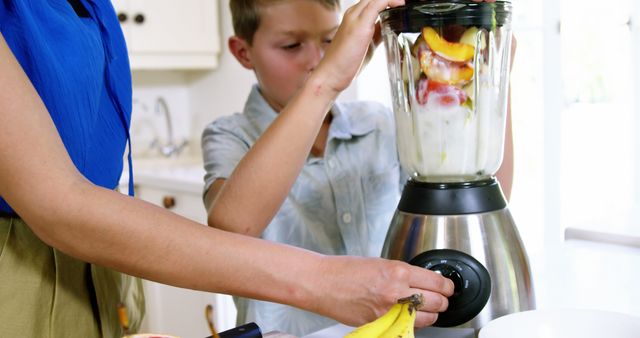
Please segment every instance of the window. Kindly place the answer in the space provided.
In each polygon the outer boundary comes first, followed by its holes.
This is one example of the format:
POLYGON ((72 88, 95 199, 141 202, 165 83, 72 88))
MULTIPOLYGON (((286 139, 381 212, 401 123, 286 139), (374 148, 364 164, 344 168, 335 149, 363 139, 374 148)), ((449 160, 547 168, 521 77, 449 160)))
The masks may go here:
POLYGON ((639 179, 637 165, 640 158, 640 149, 638 145, 639 121, 635 96, 639 95, 634 58, 632 22, 632 0, 612 0, 605 2, 594 0, 561 0, 561 30, 560 28, 562 81, 564 85, 563 106, 560 114, 561 132, 560 148, 561 208, 560 224, 569 229, 581 229, 623 235, 640 235, 638 215, 632 215, 640 203, 638 196, 639 179))
MULTIPOLYGON (((557 0, 536 1, 514 0, 513 29, 518 45, 511 79, 515 158, 514 188, 510 206, 528 250, 536 252, 549 240, 562 241, 566 231, 568 236, 583 236, 591 231, 612 233, 623 236, 640 236, 640 114, 637 109, 640 96, 637 80, 640 71, 635 62, 640 54, 640 39, 632 23, 634 4, 631 0, 611 0, 604 3, 600 0, 557 0)), ((359 99, 381 101, 391 106, 385 51, 382 45, 358 78, 353 95, 359 99)))

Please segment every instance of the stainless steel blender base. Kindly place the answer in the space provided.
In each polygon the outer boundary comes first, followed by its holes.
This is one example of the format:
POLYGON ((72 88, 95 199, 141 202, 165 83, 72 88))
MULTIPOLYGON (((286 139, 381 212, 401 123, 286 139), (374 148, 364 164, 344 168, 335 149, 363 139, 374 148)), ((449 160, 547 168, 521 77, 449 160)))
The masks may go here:
POLYGON ((452 249, 468 254, 481 263, 488 271, 491 278, 491 294, 486 305, 476 317, 457 327, 465 327, 479 329, 491 320, 504 315, 535 308, 535 300, 529 264, 523 245, 508 208, 498 210, 484 213, 461 215, 422 215, 406 213, 398 210, 394 216, 382 252, 382 257, 408 262, 421 253, 436 249, 452 249))

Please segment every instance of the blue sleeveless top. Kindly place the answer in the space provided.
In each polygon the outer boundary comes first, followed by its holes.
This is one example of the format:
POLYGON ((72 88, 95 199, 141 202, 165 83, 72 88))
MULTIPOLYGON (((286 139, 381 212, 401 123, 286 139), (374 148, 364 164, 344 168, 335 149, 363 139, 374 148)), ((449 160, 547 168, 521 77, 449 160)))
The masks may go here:
MULTIPOLYGON (((109 0, 76 0, 73 7, 68 0, 0 0, 0 31, 46 106, 73 162, 80 172, 94 184, 111 189, 117 187, 122 171, 124 150, 128 140, 132 100, 131 76, 124 38, 114 10, 109 0)), ((0 212, 11 213, 13 209, 0 197, 0 212)), ((130 145, 129 146, 129 176, 133 177, 131 170, 130 145)))

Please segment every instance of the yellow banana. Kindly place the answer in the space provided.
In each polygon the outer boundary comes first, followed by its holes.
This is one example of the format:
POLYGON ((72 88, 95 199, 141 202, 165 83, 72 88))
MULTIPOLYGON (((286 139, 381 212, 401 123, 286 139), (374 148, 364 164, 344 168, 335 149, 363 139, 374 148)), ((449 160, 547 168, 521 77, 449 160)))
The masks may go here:
POLYGON ((348 333, 344 338, 414 338, 414 323, 416 318, 417 310, 423 305, 423 298, 422 294, 415 294, 408 297, 399 299, 397 303, 386 313, 374 321, 363 325, 348 333))
POLYGON ((393 324, 384 332, 378 338, 414 338, 413 329, 417 311, 411 303, 402 304, 402 308, 400 313, 393 324))
MULTIPOLYGON (((409 331, 406 336, 405 338, 415 338, 414 325, 412 325, 414 324, 410 325, 409 331)), ((414 313, 418 313, 417 312, 417 310, 414 310, 414 313)), ((414 316, 414 321, 415 321, 415 317, 414 316)), ((415 316, 416 314, 413 315, 415 316)))
POLYGON ((344 338, 373 338, 378 337, 390 327, 396 320, 402 309, 404 304, 395 304, 392 308, 383 315, 374 321, 370 322, 359 327, 354 330, 345 336, 344 338))

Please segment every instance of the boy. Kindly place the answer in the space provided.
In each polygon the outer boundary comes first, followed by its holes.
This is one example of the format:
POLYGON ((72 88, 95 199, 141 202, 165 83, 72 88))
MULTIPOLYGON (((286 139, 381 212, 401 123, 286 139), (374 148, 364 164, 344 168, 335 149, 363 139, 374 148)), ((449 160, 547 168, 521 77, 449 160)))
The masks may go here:
MULTIPOLYGON (((339 24, 340 8, 339 0, 281 0, 277 1, 234 0, 230 2, 236 36, 229 37, 229 50, 244 67, 255 72, 258 84, 253 87, 242 113, 220 118, 206 127, 201 138, 206 172, 205 202, 208 212, 208 224, 222 229, 289 244, 329 255, 379 256, 389 224, 398 202, 401 185, 405 178, 401 173, 397 155, 392 114, 388 109, 377 103, 367 102, 337 103, 330 107, 302 170, 280 210, 269 224, 256 223, 249 215, 237 215, 233 218, 213 203, 239 162, 319 63, 339 24)), ((243 298, 236 298, 238 313, 237 323, 256 322, 264 331, 277 330, 301 336, 335 324, 333 320, 288 306, 243 298)))

